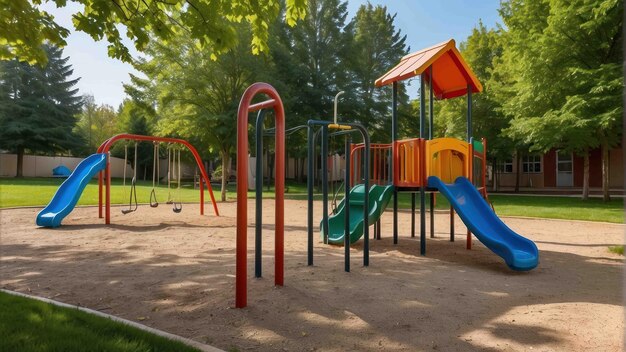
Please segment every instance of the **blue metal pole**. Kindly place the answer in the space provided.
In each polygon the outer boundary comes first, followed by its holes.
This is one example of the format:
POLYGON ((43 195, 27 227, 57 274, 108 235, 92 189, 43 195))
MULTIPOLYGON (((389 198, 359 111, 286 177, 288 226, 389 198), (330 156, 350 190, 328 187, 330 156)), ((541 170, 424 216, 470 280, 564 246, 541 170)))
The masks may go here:
MULTIPOLYGON (((429 68, 430 75, 429 73, 429 140, 433 140, 434 122, 434 109, 433 86, 433 68, 432 64, 429 68)), ((430 237, 434 239, 434 212, 435 194, 434 192, 430 192, 430 237)))
MULTIPOLYGON (((395 161, 393 155, 395 155, 395 142, 397 139, 397 128, 398 130, 397 122, 398 124, 397 117, 398 83, 393 81, 392 90, 392 145, 391 172, 391 178, 393 183, 394 177, 394 168, 393 164, 395 161)), ((393 243, 396 244, 398 243, 398 193, 394 186, 393 201, 393 243)))
POLYGON ((344 189, 345 193, 344 210, 345 214, 344 223, 344 262, 345 260, 344 269, 346 272, 350 272, 350 213, 350 202, 349 204, 350 196, 350 150, 351 138, 347 134, 345 142, 345 153, 346 157, 345 176, 344 189))
MULTIPOLYGON (((420 251, 421 255, 425 255, 426 249, 426 235, 425 237, 426 232, 425 221, 426 221, 425 212, 425 185, 420 186, 420 251)), ((423 73, 420 77, 420 138, 426 138, 426 134, 425 127, 426 123, 425 118, 425 78, 423 73)))

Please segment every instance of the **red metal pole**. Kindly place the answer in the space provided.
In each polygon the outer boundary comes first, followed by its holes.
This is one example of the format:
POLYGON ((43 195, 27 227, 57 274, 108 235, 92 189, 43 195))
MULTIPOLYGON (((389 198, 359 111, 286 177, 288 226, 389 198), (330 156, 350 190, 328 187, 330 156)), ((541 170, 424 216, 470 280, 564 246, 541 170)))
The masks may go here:
MULTIPOLYGON (((200 214, 203 215, 204 215, 204 182, 201 178, 199 181, 200 195, 200 214)), ((210 185, 209 186, 210 188, 210 185)))
POLYGON ((275 181, 275 285, 282 286, 284 282, 284 186, 285 170, 284 166, 285 160, 285 124, 284 111, 281 99, 275 89, 267 83, 255 83, 246 89, 240 102, 237 120, 237 215, 236 248, 236 291, 235 304, 238 309, 247 306, 247 191, 248 157, 248 113, 261 109, 273 107, 275 112, 276 120, 275 154, 276 158, 275 169, 276 176, 275 181), (251 101, 258 94, 267 94, 271 99, 251 106, 251 101))
POLYGON ((101 170, 98 174, 98 181, 99 195, 98 200, 99 198, 98 207, 98 214, 99 218, 103 218, 102 206, 103 204, 103 173, 101 170))

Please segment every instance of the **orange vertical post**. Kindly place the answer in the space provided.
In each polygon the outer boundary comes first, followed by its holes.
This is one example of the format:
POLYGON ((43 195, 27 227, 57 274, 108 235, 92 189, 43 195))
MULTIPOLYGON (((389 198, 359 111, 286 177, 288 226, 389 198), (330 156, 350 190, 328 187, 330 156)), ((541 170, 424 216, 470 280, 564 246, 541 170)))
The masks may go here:
POLYGON ((276 157, 275 170, 276 177, 275 182, 275 285, 280 286, 284 285, 284 190, 285 168, 285 120, 282 102, 276 90, 270 85, 266 83, 255 83, 246 89, 240 101, 237 119, 237 220, 236 243, 236 290, 235 304, 237 308, 246 307, 247 303, 247 187, 248 165, 248 114, 255 111, 273 107, 275 114, 275 153, 276 157), (253 97, 259 94, 265 94, 271 99, 250 106, 253 97))

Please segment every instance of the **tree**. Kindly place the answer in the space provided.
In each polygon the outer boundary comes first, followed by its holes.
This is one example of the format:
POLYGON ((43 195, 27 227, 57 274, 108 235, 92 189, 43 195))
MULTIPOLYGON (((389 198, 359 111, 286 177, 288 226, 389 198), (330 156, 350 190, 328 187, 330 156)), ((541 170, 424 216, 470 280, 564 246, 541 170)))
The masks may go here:
POLYGON ((618 0, 585 0, 567 1, 559 0, 530 2, 513 0, 502 3, 501 14, 509 30, 504 55, 508 60, 505 67, 517 77, 511 87, 515 92, 502 105, 514 118, 509 134, 529 144, 531 151, 545 152, 553 147, 583 155, 585 163, 583 198, 588 196, 589 164, 589 151, 598 146, 602 148, 602 183, 604 199, 609 201, 608 168, 608 150, 619 142, 621 131, 622 99, 622 52, 620 46, 623 23, 623 8, 618 0))
MULTIPOLYGON (((408 49, 405 43, 406 35, 402 36, 400 31, 395 28, 394 21, 396 15, 389 14, 385 6, 368 4, 360 6, 355 16, 348 27, 349 35, 355 38, 346 61, 353 74, 356 97, 356 107, 354 113, 350 118, 360 121, 373 131, 372 141, 390 141, 390 117, 392 93, 390 87, 378 88, 374 86, 374 81, 399 62, 402 57, 407 54, 408 49)), ((403 89, 399 89, 399 104, 406 104, 408 97, 403 89)))
MULTIPOLYGON (((338 0, 309 0, 307 4, 307 16, 297 27, 289 27, 283 24, 274 26, 270 49, 272 60, 272 74, 269 78, 269 82, 276 86, 284 100, 288 128, 305 124, 310 119, 331 120, 333 113, 333 101, 336 94, 342 90, 347 92, 341 98, 339 109, 342 116, 353 116, 354 92, 346 58, 349 53, 350 36, 345 32, 347 13, 347 2, 338 0)), ((297 159, 299 171, 304 169, 304 159, 307 154, 306 133, 289 135, 289 155, 297 159)), ((273 146, 271 141, 266 149, 270 150, 273 146)), ((303 178, 301 172, 298 178, 303 178)))
MULTIPOLYGON (((149 136, 153 134, 151 118, 145 111, 132 100, 125 100, 120 106, 117 114, 116 129, 121 133, 125 133, 149 136)), ((151 169, 153 165, 153 154, 154 150, 152 145, 148 143, 143 143, 139 142, 137 146, 137 165, 132 164, 136 171, 138 176, 145 180, 148 178, 148 169, 151 169)), ((134 161, 134 142, 125 142, 125 144, 120 143, 115 145, 111 154, 117 157, 124 157, 124 148, 127 147, 127 157, 129 162, 134 161)))
POLYGON ((240 44, 227 53, 223 54, 219 61, 211 60, 212 52, 198 48, 194 39, 181 35, 169 42, 153 42, 147 49, 150 59, 139 61, 135 67, 147 76, 147 79, 133 78, 133 84, 125 86, 127 91, 135 100, 137 105, 148 111, 147 117, 154 113, 159 118, 152 123, 156 126, 155 132, 160 135, 180 137, 188 140, 201 151, 213 151, 220 155, 222 162, 222 201, 226 201, 226 185, 231 154, 234 150, 236 142, 236 112, 240 98, 244 91, 255 79, 260 70, 261 58, 253 56, 244 44, 251 34, 242 27, 239 32, 241 36, 240 44))
MULTIPOLYGON (((201 49, 205 47, 211 50, 213 59, 237 45, 237 24, 245 21, 253 33, 249 43, 254 54, 267 50, 269 26, 279 14, 280 1, 232 0, 172 0, 168 1, 156 0, 114 0, 110 1, 92 0, 70 0, 70 2, 84 6, 83 10, 73 15, 74 29, 88 34, 95 40, 106 39, 109 43, 109 55, 127 62, 132 61, 128 48, 122 42, 121 26, 139 51, 143 51, 151 40, 167 42, 179 34, 196 40, 201 49)), ((3 19, 0 23, 0 59, 11 59, 16 57, 20 60, 45 64, 46 56, 40 45, 46 41, 59 46, 64 46, 69 31, 56 23, 52 15, 37 7, 46 0, 0 0, 0 11, 3 19)), ((291 26, 306 16, 306 0, 286 0, 286 10, 285 21, 291 26)), ((59 7, 67 6, 68 0, 51 0, 59 7)))
POLYGON ((290 120, 294 121, 294 125, 302 123, 311 118, 322 118, 326 119, 332 116, 334 96, 341 90, 347 90, 345 86, 348 82, 347 70, 343 56, 349 39, 344 30, 347 14, 347 3, 339 0, 309 0, 307 4, 307 16, 301 24, 295 27, 277 26, 276 40, 271 41, 271 51, 273 58, 276 81, 282 82, 287 91, 286 107, 290 113, 290 120))
POLYGON ((73 132, 76 122, 75 115, 80 111, 82 99, 77 95, 78 90, 74 88, 79 79, 69 79, 73 72, 67 57, 63 58, 61 49, 46 44, 43 49, 49 58, 47 65, 43 67, 30 65, 16 60, 8 61, 0 61, 0 148, 15 151, 17 155, 17 177, 21 177, 23 173, 23 158, 25 151, 51 153, 78 148, 84 144, 82 138, 73 132))
POLYGON ((113 107, 106 105, 96 105, 93 95, 88 95, 83 98, 83 108, 78 117, 78 121, 75 132, 86 140, 86 149, 83 153, 85 154, 92 153, 107 139, 114 135, 118 131, 117 126, 117 114, 113 107))

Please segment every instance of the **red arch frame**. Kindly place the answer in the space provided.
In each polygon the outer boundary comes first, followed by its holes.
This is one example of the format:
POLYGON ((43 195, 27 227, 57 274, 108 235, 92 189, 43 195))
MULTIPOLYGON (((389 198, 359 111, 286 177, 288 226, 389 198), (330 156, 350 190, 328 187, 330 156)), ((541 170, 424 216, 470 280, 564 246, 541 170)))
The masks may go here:
POLYGON ((154 142, 173 143, 180 144, 186 147, 193 155, 201 174, 202 178, 200 181, 200 214, 204 216, 204 183, 206 183, 214 209, 215 215, 219 217, 219 213, 212 189, 210 185, 210 180, 203 165, 200 157, 197 151, 190 143, 185 140, 173 138, 127 134, 118 134, 108 139, 101 144, 97 151, 99 153, 107 153, 107 158, 105 170, 100 172, 98 177, 99 185, 99 218, 102 218, 103 192, 103 188, 104 180, 106 180, 105 205, 105 223, 110 225, 110 190, 111 186, 110 163, 108 154, 113 144, 120 140, 128 140, 154 142))
POLYGON ((239 105, 237 120, 237 223, 236 256, 236 295, 235 302, 236 308, 246 307, 247 303, 247 213, 248 147, 248 114, 262 109, 273 108, 275 113, 275 194, 275 286, 283 286, 284 280, 284 188, 285 170, 284 166, 285 158, 285 120, 283 104, 275 88, 266 83, 254 83, 244 92, 239 105), (271 99, 251 105, 253 98, 260 93, 266 95, 271 99))

